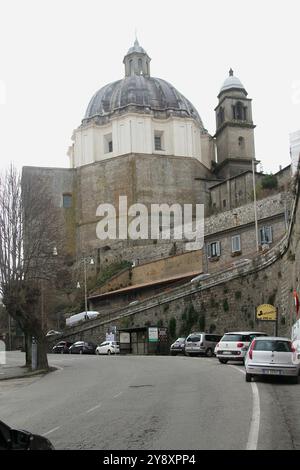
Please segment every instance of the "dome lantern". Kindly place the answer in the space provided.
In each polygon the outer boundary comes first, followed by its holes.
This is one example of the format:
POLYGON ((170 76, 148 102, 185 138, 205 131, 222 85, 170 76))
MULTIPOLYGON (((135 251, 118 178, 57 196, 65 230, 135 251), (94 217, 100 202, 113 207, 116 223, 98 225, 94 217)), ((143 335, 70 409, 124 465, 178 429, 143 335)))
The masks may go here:
POLYGON ((150 76, 150 62, 151 60, 147 53, 140 45, 136 37, 134 44, 134 46, 130 48, 124 58, 123 62, 125 66, 125 76, 127 77, 135 75, 139 75, 150 76))

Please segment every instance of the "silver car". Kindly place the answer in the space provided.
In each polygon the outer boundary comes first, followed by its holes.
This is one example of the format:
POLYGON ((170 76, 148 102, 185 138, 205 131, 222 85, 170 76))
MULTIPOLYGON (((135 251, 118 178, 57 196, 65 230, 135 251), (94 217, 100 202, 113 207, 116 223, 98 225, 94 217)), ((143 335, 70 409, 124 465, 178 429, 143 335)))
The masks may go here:
POLYGON ((289 376, 294 383, 298 383, 299 366, 299 362, 296 351, 294 348, 290 339, 283 337, 258 337, 252 340, 245 359, 246 377, 246 382, 250 382, 253 375, 254 376, 268 376, 272 375, 279 376, 289 376))
POLYGON ((185 346, 185 354, 190 356, 195 355, 205 355, 209 357, 213 356, 215 347, 220 340, 221 336, 219 335, 200 332, 201 333, 195 332, 189 335, 186 339, 185 346))

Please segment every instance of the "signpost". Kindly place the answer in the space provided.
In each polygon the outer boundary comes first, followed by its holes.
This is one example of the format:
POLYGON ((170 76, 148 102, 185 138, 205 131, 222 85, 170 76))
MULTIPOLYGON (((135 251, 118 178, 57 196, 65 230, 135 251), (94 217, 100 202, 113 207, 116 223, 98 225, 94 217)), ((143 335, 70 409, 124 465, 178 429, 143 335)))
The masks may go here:
POLYGON ((148 334, 149 342, 158 342, 158 328, 156 327, 149 327, 148 330, 148 334))
POLYGON ((278 336, 278 319, 277 308, 274 306, 270 304, 260 304, 256 309, 256 319, 259 321, 275 322, 275 336, 278 336))

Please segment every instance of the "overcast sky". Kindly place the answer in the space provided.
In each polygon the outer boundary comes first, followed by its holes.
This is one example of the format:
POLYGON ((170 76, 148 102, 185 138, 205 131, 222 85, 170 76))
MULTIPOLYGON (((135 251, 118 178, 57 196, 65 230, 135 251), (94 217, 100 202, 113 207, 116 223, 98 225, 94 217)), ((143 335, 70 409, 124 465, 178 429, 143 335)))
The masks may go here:
POLYGON ((151 75, 162 78, 170 82, 195 105, 209 133, 215 134, 214 108, 217 103, 217 95, 230 67, 243 83, 253 101, 253 118, 256 125, 256 156, 263 164, 264 171, 274 171, 290 163, 289 150, 289 133, 300 128, 300 43, 299 28, 300 0, 246 0, 180 0, 113 0, 105 2, 98 0, 0 0, 0 168, 12 160, 20 167, 24 165, 69 167, 66 150, 70 144, 72 132, 80 123, 90 99, 97 89, 124 76, 123 57, 134 41, 136 28, 139 41, 151 58, 151 75))

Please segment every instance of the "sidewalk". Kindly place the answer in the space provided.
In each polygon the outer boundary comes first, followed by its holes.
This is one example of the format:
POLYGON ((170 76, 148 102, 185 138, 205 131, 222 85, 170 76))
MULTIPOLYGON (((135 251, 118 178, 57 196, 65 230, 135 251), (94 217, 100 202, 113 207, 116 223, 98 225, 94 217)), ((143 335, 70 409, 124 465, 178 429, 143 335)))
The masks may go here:
POLYGON ((50 371, 30 371, 27 367, 23 366, 1 365, 0 366, 0 381, 3 380, 32 377, 34 376, 41 375, 45 374, 51 371, 52 368, 50 368, 50 371))

